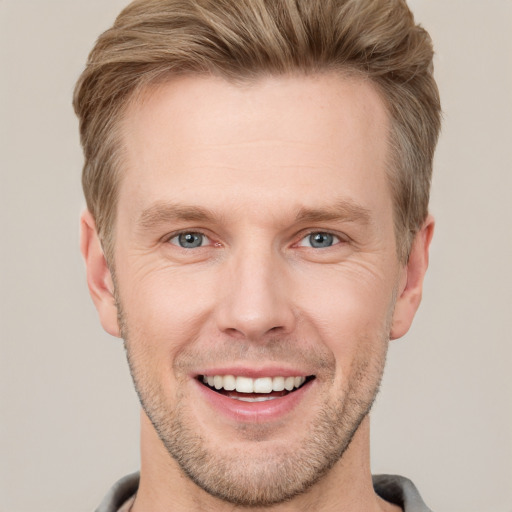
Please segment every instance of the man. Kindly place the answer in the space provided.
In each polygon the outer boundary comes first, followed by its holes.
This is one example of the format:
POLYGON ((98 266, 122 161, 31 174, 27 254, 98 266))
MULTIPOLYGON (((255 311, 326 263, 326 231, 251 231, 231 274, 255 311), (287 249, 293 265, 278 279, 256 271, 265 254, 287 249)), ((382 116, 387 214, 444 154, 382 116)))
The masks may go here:
POLYGON ((419 305, 434 223, 427 210, 433 153, 440 125, 439 97, 432 75, 432 50, 429 36, 415 24, 405 3, 399 0, 148 0, 131 3, 97 42, 75 91, 74 106, 78 115, 85 158, 83 182, 88 208, 82 217, 82 247, 90 291, 105 331, 124 339, 130 368, 141 403, 141 471, 115 485, 98 511, 302 510, 428 511, 412 483, 400 477, 371 476, 369 461, 369 412, 381 380, 388 342, 405 334, 419 305))

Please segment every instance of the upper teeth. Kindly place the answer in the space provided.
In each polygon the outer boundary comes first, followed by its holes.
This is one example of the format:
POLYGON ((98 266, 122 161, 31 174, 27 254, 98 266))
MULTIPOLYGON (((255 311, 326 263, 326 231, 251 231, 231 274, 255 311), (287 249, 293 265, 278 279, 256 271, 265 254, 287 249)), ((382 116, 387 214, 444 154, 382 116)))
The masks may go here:
POLYGON ((242 376, 224 375, 205 376, 205 374, 202 378, 204 383, 218 390, 223 389, 227 391, 235 390, 241 393, 269 393, 273 391, 281 391, 285 390, 290 391, 301 386, 305 382, 306 378, 302 376, 290 377, 284 377, 280 376, 274 377, 269 377, 251 378, 242 376))

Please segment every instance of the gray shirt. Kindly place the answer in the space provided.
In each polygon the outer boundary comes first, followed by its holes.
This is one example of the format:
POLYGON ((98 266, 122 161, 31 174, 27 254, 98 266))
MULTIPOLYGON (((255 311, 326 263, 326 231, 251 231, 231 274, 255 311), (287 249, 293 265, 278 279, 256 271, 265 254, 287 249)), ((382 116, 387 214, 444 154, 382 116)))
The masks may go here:
MULTIPOLYGON (((401 476, 391 475, 373 475, 373 485, 376 493, 382 498, 387 501, 402 507, 405 512, 433 512, 425 504, 414 484, 408 479, 401 476)), ((123 512, 128 510, 133 498, 137 491, 139 483, 139 473, 134 473, 124 477, 116 483, 109 491, 95 512, 123 512)))

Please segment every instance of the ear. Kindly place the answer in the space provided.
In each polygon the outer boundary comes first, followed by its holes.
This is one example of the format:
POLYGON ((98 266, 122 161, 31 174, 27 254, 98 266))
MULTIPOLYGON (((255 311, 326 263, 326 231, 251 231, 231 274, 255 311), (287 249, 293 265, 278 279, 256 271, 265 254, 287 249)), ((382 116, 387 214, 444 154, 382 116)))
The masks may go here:
POLYGON ((419 232, 416 235, 413 241, 407 265, 402 269, 402 274, 393 316, 390 339, 396 339, 402 337, 409 329, 422 298, 423 280, 428 266, 429 256, 429 248, 434 230, 434 218, 429 215, 419 232))
POLYGON ((81 226, 80 247, 86 266, 87 280, 89 291, 99 315, 101 323, 106 332, 116 337, 120 337, 120 331, 117 318, 117 309, 114 296, 114 286, 111 274, 106 261, 96 229, 95 222, 90 212, 86 209, 81 216, 81 226))

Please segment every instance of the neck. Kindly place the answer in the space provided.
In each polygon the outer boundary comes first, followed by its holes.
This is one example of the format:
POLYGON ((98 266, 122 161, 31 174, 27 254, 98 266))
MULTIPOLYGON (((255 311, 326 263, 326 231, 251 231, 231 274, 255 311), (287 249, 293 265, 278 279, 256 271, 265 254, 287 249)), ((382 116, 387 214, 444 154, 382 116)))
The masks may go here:
MULTIPOLYGON (((296 512, 312 510, 327 512, 343 510, 353 512, 397 512, 402 509, 383 500, 374 493, 371 477, 369 458, 369 418, 366 417, 357 430, 350 445, 341 458, 323 477, 306 492, 284 503, 271 506, 272 512, 296 512)), ((173 512, 226 511, 262 512, 271 508, 240 508, 212 496, 199 487, 187 477, 165 448, 146 415, 141 413, 141 475, 139 489, 131 512, 139 512, 151 510, 172 510, 173 512)))

